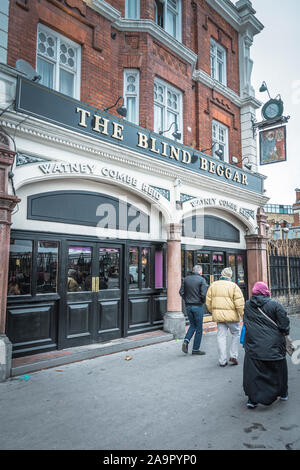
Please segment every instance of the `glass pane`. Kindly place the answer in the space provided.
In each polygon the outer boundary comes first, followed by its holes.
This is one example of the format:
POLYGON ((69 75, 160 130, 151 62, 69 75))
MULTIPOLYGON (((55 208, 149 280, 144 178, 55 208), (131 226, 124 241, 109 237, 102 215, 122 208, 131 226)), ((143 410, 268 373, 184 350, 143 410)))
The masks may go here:
POLYGON ((234 282, 236 282, 236 264, 235 255, 229 255, 228 257, 229 265, 231 268, 233 273, 232 280, 234 282))
POLYGON ((173 12, 168 9, 167 14, 167 21, 166 28, 167 32, 175 38, 176 38, 176 16, 173 12))
POLYGON ((221 275, 221 272, 224 268, 225 267, 224 262, 224 253, 213 253, 212 257, 213 263, 213 270, 214 280, 216 280, 220 279, 221 275))
MULTIPOLYGON (((163 251, 160 249, 156 249, 155 252, 155 288, 163 288, 163 251)), ((184 266, 183 262, 181 266, 184 266)), ((182 253, 184 253, 183 250, 182 253)))
POLYGON ((242 287, 245 286, 244 271, 243 257, 240 255, 238 255, 237 258, 237 272, 238 270, 237 277, 237 284, 242 287))
POLYGON ((154 131, 158 133, 159 131, 163 131, 163 108, 160 107, 156 105, 154 107, 154 131))
POLYGON ((53 81, 54 65, 38 57, 37 60, 37 72, 40 76, 41 74, 41 79, 39 83, 45 86, 53 89, 53 81))
POLYGON ((49 293, 57 291, 58 259, 58 253, 59 243, 51 241, 38 241, 37 266, 37 293, 49 293))
POLYGON ((134 19, 138 19, 137 0, 127 0, 128 2, 128 18, 134 19))
POLYGON ((127 97, 126 103, 127 111, 127 119, 129 122, 136 123, 137 125, 136 108, 136 98, 132 97, 127 97))
POLYGON ((68 72, 67 71, 60 68, 59 86, 59 90, 60 92, 73 97, 74 93, 74 76, 72 73, 68 72))
POLYGON ((149 288, 150 286, 150 249, 148 248, 142 248, 142 255, 141 259, 142 269, 142 288, 149 288))
POLYGON ((8 282, 8 295, 23 295, 31 293, 32 267, 32 241, 28 240, 17 240, 12 239, 10 243, 9 273, 8 282))
POLYGON ((193 264, 193 251, 187 251, 186 258, 186 273, 187 275, 192 274, 193 264))
POLYGON ((92 291, 91 267, 92 253, 92 248, 90 247, 70 246, 68 256, 68 271, 67 286, 68 292, 87 291, 92 291))
POLYGON ((129 250, 129 287, 130 289, 134 289, 138 288, 138 248, 136 247, 130 247, 129 250))
POLYGON ((99 290, 106 289, 119 289, 120 283, 120 250, 112 248, 99 248, 99 290))

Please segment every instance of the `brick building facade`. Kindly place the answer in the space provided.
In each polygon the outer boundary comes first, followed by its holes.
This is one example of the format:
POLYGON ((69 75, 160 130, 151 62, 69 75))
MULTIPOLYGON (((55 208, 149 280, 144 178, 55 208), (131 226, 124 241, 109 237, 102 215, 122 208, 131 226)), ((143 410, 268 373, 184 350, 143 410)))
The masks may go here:
POLYGON ((250 50, 254 37, 263 29, 249 0, 240 0, 235 3, 228 0, 39 0, 7 0, 3 13, 7 26, 7 45, 0 65, 2 126, 15 145, 16 157, 8 192, 21 200, 12 219, 12 230, 8 271, 9 293, 7 307, 0 312, 5 327, 0 333, 7 336, 13 345, 13 354, 17 356, 102 341, 162 327, 181 338, 185 327, 184 311, 178 291, 182 276, 187 274, 194 263, 202 263, 208 283, 219 277, 222 267, 229 264, 233 267, 235 281, 247 292, 258 278, 266 280, 266 246, 265 217, 261 209, 267 201, 263 187, 264 176, 257 173, 256 141, 253 135, 251 119, 261 104, 256 98, 251 83, 252 62, 250 50), (115 205, 128 202, 127 215, 135 208, 139 223, 133 231, 119 221, 113 228, 107 223, 97 233, 97 221, 91 208, 109 204, 119 216, 115 205), (86 281, 91 278, 92 284, 71 293, 67 283, 68 271, 75 271, 79 285, 79 266, 86 281), (120 118, 116 107, 123 103, 127 109, 127 115, 120 118), (251 163, 253 170, 248 172, 244 163, 251 163))

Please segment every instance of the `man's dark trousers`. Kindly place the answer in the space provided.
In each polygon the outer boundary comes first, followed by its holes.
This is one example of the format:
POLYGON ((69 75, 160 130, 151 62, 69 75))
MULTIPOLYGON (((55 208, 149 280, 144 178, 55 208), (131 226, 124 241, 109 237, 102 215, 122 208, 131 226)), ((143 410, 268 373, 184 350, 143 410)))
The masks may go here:
POLYGON ((189 342, 195 333, 193 345, 193 351, 198 351, 201 343, 203 330, 204 305, 188 304, 186 306, 186 310, 190 324, 189 328, 184 339, 184 340, 189 342))

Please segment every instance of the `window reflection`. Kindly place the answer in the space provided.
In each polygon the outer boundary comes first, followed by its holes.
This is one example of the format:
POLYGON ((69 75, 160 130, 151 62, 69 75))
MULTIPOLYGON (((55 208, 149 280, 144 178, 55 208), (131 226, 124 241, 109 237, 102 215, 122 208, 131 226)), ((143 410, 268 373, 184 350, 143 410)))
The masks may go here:
POLYGON ((232 276, 232 282, 236 282, 236 256, 234 255, 229 255, 228 258, 229 266, 231 267, 233 275, 232 276))
POLYGON ((141 258, 142 268, 142 288, 149 288, 150 286, 150 248, 142 248, 142 254, 141 258))
POLYGON ((120 254, 119 249, 109 248, 99 248, 99 290, 108 289, 119 289, 120 285, 120 254))
POLYGON ((213 272, 214 280, 219 280, 221 276, 221 272, 224 268, 225 267, 224 260, 224 253, 213 253, 212 257, 213 265, 213 272))
POLYGON ((8 296, 17 295, 23 295, 31 293, 32 270, 32 241, 28 240, 24 240, 12 239, 10 243, 9 275, 8 282, 8 296))
POLYGON ((238 270, 237 282, 239 286, 243 286, 245 285, 244 272, 243 257, 240 255, 238 255, 237 258, 237 272, 238 270))
POLYGON ((68 265, 67 288, 68 292, 87 291, 91 291, 92 289, 91 267, 92 251, 91 247, 79 246, 70 246, 68 256, 68 265))
POLYGON ((130 289, 134 289, 138 288, 138 247, 130 247, 129 250, 129 287, 130 289))
POLYGON ((50 241, 38 241, 37 266, 37 293, 47 293, 56 292, 57 288, 58 262, 58 251, 59 243, 50 241))

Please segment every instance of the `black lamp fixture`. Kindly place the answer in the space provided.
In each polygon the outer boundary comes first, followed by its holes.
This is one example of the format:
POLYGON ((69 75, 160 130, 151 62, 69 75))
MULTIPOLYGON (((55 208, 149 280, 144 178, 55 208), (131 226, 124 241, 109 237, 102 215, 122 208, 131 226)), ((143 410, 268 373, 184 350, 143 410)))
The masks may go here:
POLYGON ((267 91, 268 94, 270 99, 271 99, 271 98, 267 85, 265 81, 263 81, 261 86, 259 90, 259 92, 261 92, 262 93, 267 91))
POLYGON ((170 130, 173 124, 175 124, 175 130, 172 134, 172 135, 176 140, 180 140, 181 138, 181 134, 178 130, 178 126, 176 122, 177 121, 173 121, 168 129, 164 131, 159 131, 160 136, 161 135, 170 130))
POLYGON ((126 117, 127 115, 127 109, 124 105, 124 99, 120 96, 117 100, 115 104, 109 107, 104 108, 104 110, 105 112, 111 109, 116 106, 120 99, 122 99, 122 104, 121 106, 117 108, 117 113, 123 117, 126 117))
MULTIPOLYGON (((214 153, 217 157, 221 159, 223 156, 223 150, 220 148, 215 152, 214 153)), ((205 152, 209 150, 212 150, 217 143, 218 142, 214 142, 212 146, 211 147, 206 149, 202 149, 199 151, 204 152, 205 152)))
MULTIPOLYGON (((243 163, 244 160, 248 160, 248 163, 243 165, 244 167, 250 171, 252 170, 252 165, 250 163, 249 157, 245 156, 247 157, 242 158, 241 162, 243 163)), ((238 161, 239 161, 237 157, 233 156, 232 157, 232 161, 234 165, 237 165, 238 161)))

